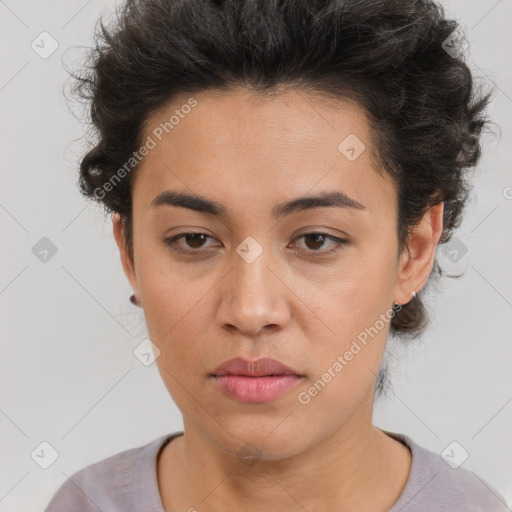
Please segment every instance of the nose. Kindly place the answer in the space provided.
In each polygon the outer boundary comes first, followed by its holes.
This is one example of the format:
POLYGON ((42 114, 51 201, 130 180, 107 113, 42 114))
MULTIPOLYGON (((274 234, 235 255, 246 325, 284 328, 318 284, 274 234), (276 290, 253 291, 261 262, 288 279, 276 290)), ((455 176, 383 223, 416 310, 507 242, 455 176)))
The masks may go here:
POLYGON ((235 253, 233 257, 233 266, 226 277, 220 284, 222 297, 217 313, 217 320, 221 326, 230 330, 236 330, 255 337, 263 331, 283 329, 290 320, 290 311, 289 298, 291 294, 268 251, 264 250, 254 261, 248 262, 235 253))

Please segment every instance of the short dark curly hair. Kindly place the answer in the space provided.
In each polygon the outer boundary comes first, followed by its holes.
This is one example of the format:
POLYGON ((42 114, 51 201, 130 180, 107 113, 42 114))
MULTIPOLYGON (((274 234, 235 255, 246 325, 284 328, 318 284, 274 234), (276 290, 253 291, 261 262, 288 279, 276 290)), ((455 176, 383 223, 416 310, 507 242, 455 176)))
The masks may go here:
MULTIPOLYGON (((145 123, 150 115, 170 102, 178 94, 220 89, 229 91, 243 86, 263 95, 283 89, 308 91, 329 98, 356 100, 367 112, 379 165, 394 179, 399 195, 397 233, 400 249, 406 247, 409 232, 431 206, 444 201, 444 225, 440 243, 447 242, 461 221, 461 212, 468 198, 470 188, 466 171, 477 164, 481 153, 479 137, 488 120, 484 111, 494 91, 484 93, 476 87, 462 52, 449 51, 454 34, 463 34, 457 21, 446 19, 442 5, 425 0, 131 0, 118 7, 116 23, 110 28, 100 19, 88 57, 91 63, 72 76, 76 79, 73 91, 90 109, 90 123, 95 135, 95 144, 81 160, 79 186, 85 196, 102 204, 108 212, 119 212, 124 225, 127 246, 133 259, 131 189, 137 165, 128 177, 109 187, 105 186, 141 145, 145 123)), ((402 337, 417 336, 428 321, 421 297, 417 297, 397 311, 390 325, 390 332, 402 337)), ((436 260, 432 274, 442 272, 436 260)))

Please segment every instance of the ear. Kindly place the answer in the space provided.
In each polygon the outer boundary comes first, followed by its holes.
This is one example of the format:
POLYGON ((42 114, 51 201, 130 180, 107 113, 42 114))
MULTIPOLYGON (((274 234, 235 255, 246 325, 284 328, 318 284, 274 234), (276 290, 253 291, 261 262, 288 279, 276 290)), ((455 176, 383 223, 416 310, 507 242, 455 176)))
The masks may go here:
POLYGON ((136 275, 134 267, 134 263, 131 258, 125 242, 124 226, 122 222, 120 214, 115 213, 112 220, 113 224, 113 233, 120 252, 120 256, 124 272, 135 294, 139 294, 136 275))
POLYGON ((444 202, 440 202, 427 211, 418 225, 414 227, 408 238, 407 246, 402 252, 400 256, 397 279, 394 297, 394 302, 401 304, 406 304, 411 300, 413 290, 417 293, 424 287, 431 273, 435 260, 436 251, 439 240, 442 233, 444 202))

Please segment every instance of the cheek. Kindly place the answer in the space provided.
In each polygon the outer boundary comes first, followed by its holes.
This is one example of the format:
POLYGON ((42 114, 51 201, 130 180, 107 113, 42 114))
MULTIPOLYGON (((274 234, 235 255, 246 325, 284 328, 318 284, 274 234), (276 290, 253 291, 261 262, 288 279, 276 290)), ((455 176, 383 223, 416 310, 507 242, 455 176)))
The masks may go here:
POLYGON ((181 282, 179 286, 170 282, 164 283, 163 280, 145 283, 144 311, 148 332, 152 341, 158 346, 161 352, 172 365, 178 367, 188 361, 194 360, 196 352, 200 352, 199 340, 204 336, 204 320, 207 292, 202 293, 202 288, 198 289, 197 283, 188 287, 181 282))
MULTIPOLYGON (((209 343, 205 338, 205 325, 211 325, 207 318, 212 318, 211 310, 206 309, 212 306, 209 300, 214 286, 218 279, 213 276, 207 278, 192 278, 171 267, 170 257, 162 258, 148 255, 148 259, 140 261, 139 286, 144 306, 145 319, 150 339, 161 350, 157 363, 166 381, 168 377, 161 370, 166 369, 180 380, 189 379, 191 375, 207 373, 212 368, 206 368, 204 343, 209 343)), ((208 353, 215 349, 215 344, 209 344, 208 353)))
POLYGON ((389 328, 389 321, 386 321, 386 309, 372 303, 371 297, 368 297, 369 306, 360 296, 357 301, 342 303, 337 313, 337 323, 333 315, 331 323, 336 336, 332 335, 325 339, 316 341, 312 356, 316 371, 302 391, 302 395, 297 397, 298 403, 307 408, 303 411, 312 416, 325 415, 325 411, 339 411, 331 416, 333 424, 349 417, 372 392, 384 352, 386 339, 389 328))
POLYGON ((172 337, 177 328, 181 328, 191 323, 190 319, 194 314, 194 306, 201 296, 200 281, 189 279, 183 272, 183 268, 175 266, 169 254, 170 249, 163 248, 157 243, 148 241, 145 250, 141 250, 136 259, 136 267, 137 279, 141 298, 144 305, 144 313, 149 332, 154 336, 155 340, 165 345, 167 338, 172 337))
MULTIPOLYGON (((350 261, 326 283, 324 289, 315 295, 320 298, 315 309, 323 316, 335 332, 343 339, 354 336, 361 330, 371 325, 387 310, 392 306, 393 286, 395 278, 395 255, 382 249, 380 252, 361 249, 353 254, 350 261)), ((316 294, 308 294, 308 297, 312 297, 316 294)))
POLYGON ((329 382, 325 387, 328 392, 322 391, 323 398, 318 401, 328 403, 346 399, 350 400, 349 395, 353 394, 354 390, 367 388, 376 375, 382 359, 392 314, 392 301, 395 257, 391 250, 381 250, 380 254, 361 251, 353 260, 345 276, 341 275, 331 282, 321 295, 323 300, 317 303, 314 308, 323 323, 329 327, 327 337, 315 343, 316 377, 329 382), (340 355, 343 361, 337 360, 340 355))

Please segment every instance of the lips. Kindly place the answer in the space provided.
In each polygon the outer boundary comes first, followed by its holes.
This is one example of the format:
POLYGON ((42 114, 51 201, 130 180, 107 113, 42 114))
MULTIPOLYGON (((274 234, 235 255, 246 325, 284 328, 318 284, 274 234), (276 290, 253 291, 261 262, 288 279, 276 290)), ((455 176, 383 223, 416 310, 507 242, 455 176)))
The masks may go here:
POLYGON ((268 358, 262 358, 252 361, 241 358, 236 358, 225 362, 215 369, 210 375, 218 390, 228 397, 239 402, 254 404, 273 401, 288 392, 299 384, 304 377, 297 371, 274 359, 268 358))
POLYGON ((250 377, 278 376, 291 375, 302 377, 302 375, 297 371, 272 358, 262 358, 252 361, 238 357, 227 361, 214 370, 211 375, 217 377, 227 375, 234 375, 250 377))

